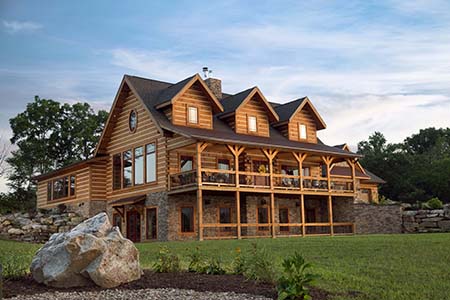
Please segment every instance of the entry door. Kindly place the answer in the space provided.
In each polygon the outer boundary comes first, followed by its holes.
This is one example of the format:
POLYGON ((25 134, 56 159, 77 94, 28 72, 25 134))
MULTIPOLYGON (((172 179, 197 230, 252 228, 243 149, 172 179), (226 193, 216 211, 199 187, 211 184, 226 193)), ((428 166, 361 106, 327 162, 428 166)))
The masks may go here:
POLYGON ((155 208, 151 208, 147 209, 147 239, 157 240, 157 209, 155 208))
POLYGON ((127 212, 127 238, 134 242, 140 242, 140 238, 141 234, 140 229, 140 214, 136 211, 131 211, 127 212))

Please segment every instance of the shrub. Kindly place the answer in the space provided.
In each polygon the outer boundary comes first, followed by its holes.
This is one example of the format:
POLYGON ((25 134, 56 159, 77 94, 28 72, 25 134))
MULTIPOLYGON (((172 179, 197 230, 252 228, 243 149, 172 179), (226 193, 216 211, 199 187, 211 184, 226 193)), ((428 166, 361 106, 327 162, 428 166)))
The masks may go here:
POLYGON ((27 263, 27 258, 22 255, 16 255, 12 254, 7 256, 2 257, 0 263, 2 264, 3 270, 2 275, 5 280, 12 279, 16 279, 28 274, 29 270, 29 267, 27 263))
POLYGON ((276 272, 273 261, 274 262, 273 258, 268 251, 264 248, 258 248, 256 243, 252 243, 252 248, 249 254, 244 257, 243 266, 243 274, 247 279, 251 279, 260 282, 274 283, 276 276, 276 272))
POLYGON ((225 269, 222 266, 222 262, 220 258, 216 257, 212 257, 208 262, 207 267, 206 265, 205 272, 206 274, 215 275, 221 275, 226 273, 225 269))
POLYGON ((162 247, 159 251, 157 259, 153 266, 153 270, 156 272, 161 273, 178 272, 180 269, 180 261, 178 256, 174 254, 173 255, 167 247, 162 247))
POLYGON ((429 209, 441 209, 443 208, 443 204, 441 200, 439 198, 435 197, 428 200, 428 201, 422 204, 422 208, 429 209))
POLYGON ((311 299, 309 292, 308 285, 311 285, 318 276, 307 272, 311 265, 305 262, 304 258, 300 254, 296 253, 292 256, 284 259, 282 265, 284 274, 278 281, 277 287, 278 295, 278 300, 288 300, 307 299, 311 299))
POLYGON ((199 248, 197 246, 193 252, 188 255, 189 259, 188 271, 197 273, 206 274, 218 275, 227 273, 222 266, 222 262, 220 258, 214 257, 210 258, 206 260, 201 253, 199 248))
POLYGON ((205 264, 202 258, 200 251, 198 247, 196 247, 194 251, 188 255, 189 260, 188 271, 191 272, 200 273, 204 273, 205 264))

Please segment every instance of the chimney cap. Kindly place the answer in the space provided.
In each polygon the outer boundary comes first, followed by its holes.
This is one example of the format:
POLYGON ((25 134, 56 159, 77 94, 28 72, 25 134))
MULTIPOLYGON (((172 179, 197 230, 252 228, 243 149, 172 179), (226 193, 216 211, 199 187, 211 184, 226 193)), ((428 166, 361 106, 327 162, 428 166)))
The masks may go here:
POLYGON ((202 68, 202 72, 204 73, 204 77, 205 79, 209 77, 209 76, 212 72, 212 70, 208 70, 210 69, 206 66, 202 68))

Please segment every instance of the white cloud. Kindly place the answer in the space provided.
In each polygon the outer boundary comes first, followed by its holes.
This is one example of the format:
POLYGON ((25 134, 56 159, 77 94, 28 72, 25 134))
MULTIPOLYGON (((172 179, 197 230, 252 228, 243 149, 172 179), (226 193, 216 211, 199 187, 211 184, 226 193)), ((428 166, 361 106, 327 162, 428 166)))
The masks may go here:
POLYGON ((8 33, 13 34, 21 32, 33 32, 43 28, 43 25, 42 25, 38 23, 27 21, 23 22, 17 21, 7 21, 5 20, 1 23, 3 23, 4 28, 8 33))

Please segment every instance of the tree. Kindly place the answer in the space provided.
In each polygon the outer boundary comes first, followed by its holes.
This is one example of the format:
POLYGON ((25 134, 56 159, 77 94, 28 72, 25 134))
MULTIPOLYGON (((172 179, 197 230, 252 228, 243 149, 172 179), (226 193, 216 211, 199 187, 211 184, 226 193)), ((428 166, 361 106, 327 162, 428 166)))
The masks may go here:
POLYGON ((5 173, 6 169, 6 158, 8 157, 10 150, 10 144, 5 141, 4 142, 1 136, 0 137, 0 178, 5 173))
POLYGON ((35 95, 34 101, 28 104, 26 110, 9 120, 13 134, 10 142, 17 146, 17 150, 12 151, 10 156, 7 160, 10 170, 8 177, 9 185, 14 193, 25 202, 34 200, 35 194, 35 189, 32 178, 37 175, 46 173, 74 162, 88 158, 92 155, 108 115, 107 111, 94 112, 88 103, 64 104, 48 99, 42 99, 35 95))

